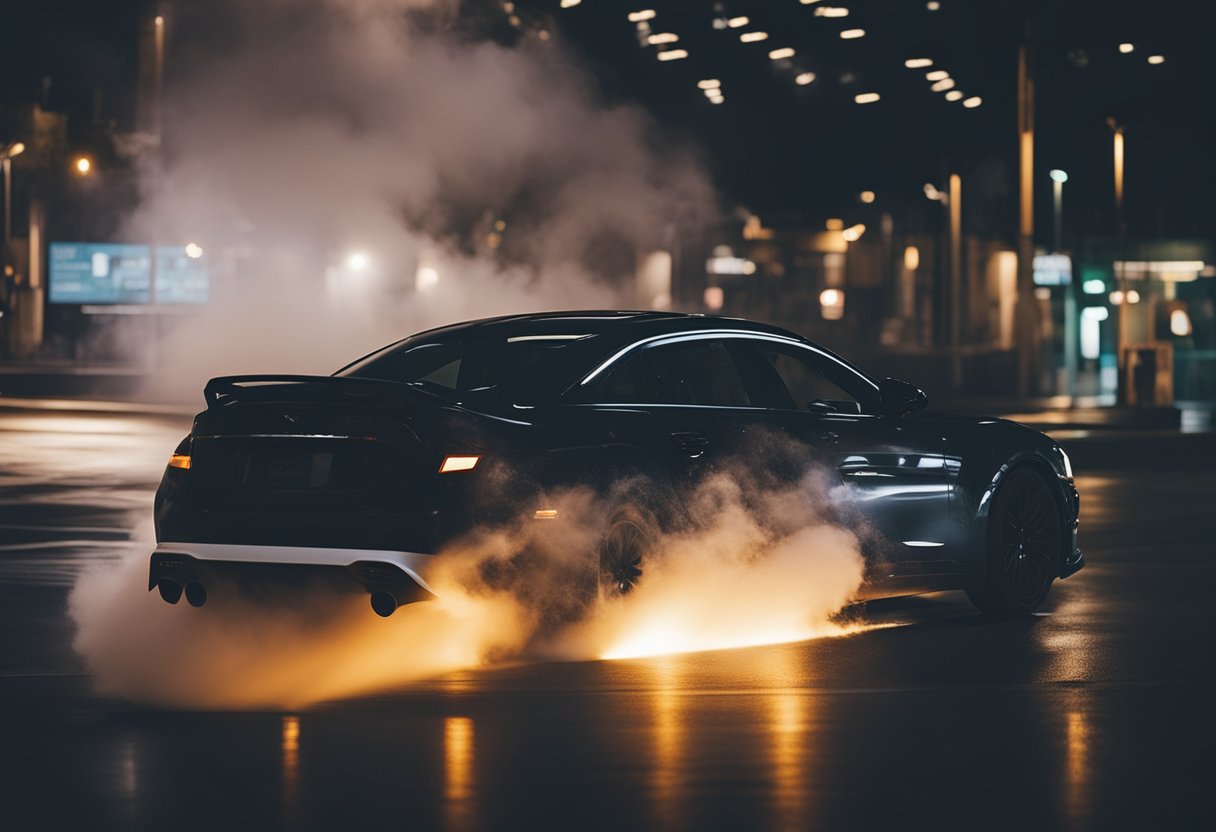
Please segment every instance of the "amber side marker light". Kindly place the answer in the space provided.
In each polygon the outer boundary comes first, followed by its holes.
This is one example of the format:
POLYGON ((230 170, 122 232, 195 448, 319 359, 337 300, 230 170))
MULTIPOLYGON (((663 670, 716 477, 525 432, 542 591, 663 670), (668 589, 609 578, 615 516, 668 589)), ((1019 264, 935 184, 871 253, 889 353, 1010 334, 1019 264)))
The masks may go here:
POLYGON ((479 462, 481 457, 478 455, 464 455, 458 456, 454 455, 445 457, 439 469, 439 473, 448 473, 472 470, 476 467, 479 462))
POLYGON ((543 519, 556 519, 558 516, 558 510, 554 509, 540 509, 535 511, 534 515, 534 519, 542 520, 543 519))
POLYGON ((172 468, 185 469, 190 469, 191 465, 191 456, 182 454, 172 454, 167 465, 172 468))

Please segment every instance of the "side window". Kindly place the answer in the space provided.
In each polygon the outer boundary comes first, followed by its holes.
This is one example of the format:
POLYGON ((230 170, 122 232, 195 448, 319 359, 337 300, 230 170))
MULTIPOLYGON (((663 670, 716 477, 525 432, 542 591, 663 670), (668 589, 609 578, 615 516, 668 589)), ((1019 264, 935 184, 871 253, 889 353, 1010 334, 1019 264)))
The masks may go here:
POLYGON ((758 343, 760 352, 781 380, 789 397, 788 407, 809 412, 861 413, 870 411, 874 393, 862 379, 853 377, 846 369, 827 365, 828 360, 797 348, 787 348, 765 343, 758 343), (829 371, 834 377, 829 379, 829 371))
POLYGON ((652 370, 654 387, 650 401, 661 403, 724 406, 748 406, 752 404, 738 367, 725 345, 721 341, 697 340, 649 348, 643 352, 652 370))
POLYGON ((595 400, 600 403, 631 403, 636 404, 651 401, 651 391, 653 387, 648 365, 642 352, 638 350, 622 362, 612 373, 598 393, 595 400))
POLYGON ((456 390, 465 350, 461 343, 429 343, 391 353, 354 371, 352 376, 410 382, 424 382, 456 390))

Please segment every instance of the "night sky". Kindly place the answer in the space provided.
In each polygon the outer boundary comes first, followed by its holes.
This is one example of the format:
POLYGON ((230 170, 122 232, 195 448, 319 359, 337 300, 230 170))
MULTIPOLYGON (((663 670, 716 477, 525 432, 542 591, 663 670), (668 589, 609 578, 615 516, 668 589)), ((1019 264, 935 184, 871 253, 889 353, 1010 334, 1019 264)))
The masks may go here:
MULTIPOLYGON (((797 0, 715 3, 660 0, 631 4, 586 0, 573 9, 559 9, 559 0, 520 0, 515 10, 526 28, 553 28, 583 60, 608 102, 637 101, 672 135, 701 148, 727 203, 747 206, 775 222, 809 220, 882 209, 913 223, 934 221, 938 207, 922 196, 924 182, 942 185, 951 170, 965 175, 970 226, 981 234, 1012 235, 1016 205, 1015 110, 1017 44, 1028 30, 1032 37, 1038 99, 1039 216, 1049 211, 1048 168, 1068 170, 1069 234, 1101 237, 1113 232, 1109 116, 1128 126, 1127 208, 1130 234, 1148 237, 1204 237, 1216 227, 1216 54, 1197 3, 1171 0, 1146 4, 1127 0, 1042 2, 944 0, 935 12, 919 0, 840 0, 850 15, 836 20, 814 14, 827 3, 804 5, 797 0), (983 105, 971 110, 930 91, 925 69, 906 69, 906 58, 930 57, 983 105), (628 11, 654 8, 651 32, 679 35, 674 47, 641 47, 628 11), (725 103, 715 107, 696 87, 705 78, 721 79, 725 103), (663 48, 687 48, 688 59, 659 63, 655 54, 663 48), (714 29, 714 18, 749 16, 746 27, 714 29), (771 61, 768 52, 787 45, 798 51, 792 63, 771 61), (751 30, 770 33, 763 43, 742 44, 738 35, 751 30), (877 104, 855 105, 853 95, 873 91, 883 96, 877 104), (856 201, 861 190, 876 191, 876 204, 864 210, 856 201), (840 31, 865 28, 866 37, 842 41, 840 31), (815 72, 815 81, 803 87, 793 81, 799 72, 815 72), (1120 55, 1118 43, 1134 42, 1134 52, 1120 55), (1147 64, 1150 53, 1166 56, 1162 65, 1147 64)), ((137 20, 162 8, 174 17, 169 73, 185 70, 172 59, 209 43, 207 4, 156 4, 131 0, 45 0, 6 8, 0 30, 0 101, 4 106, 44 99, 51 108, 70 112, 75 136, 91 123, 95 87, 104 89, 103 113, 126 128, 133 115, 137 20)), ((498 2, 465 0, 461 27, 510 41, 517 36, 498 2)))

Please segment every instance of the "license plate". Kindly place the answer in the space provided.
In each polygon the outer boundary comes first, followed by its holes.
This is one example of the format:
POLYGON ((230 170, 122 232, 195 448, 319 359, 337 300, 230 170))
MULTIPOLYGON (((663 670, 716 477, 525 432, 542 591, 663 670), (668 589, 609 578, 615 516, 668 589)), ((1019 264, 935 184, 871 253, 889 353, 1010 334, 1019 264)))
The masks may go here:
POLYGON ((246 485, 252 487, 281 488, 306 487, 312 484, 312 454, 305 452, 264 452, 251 455, 245 478, 246 485))

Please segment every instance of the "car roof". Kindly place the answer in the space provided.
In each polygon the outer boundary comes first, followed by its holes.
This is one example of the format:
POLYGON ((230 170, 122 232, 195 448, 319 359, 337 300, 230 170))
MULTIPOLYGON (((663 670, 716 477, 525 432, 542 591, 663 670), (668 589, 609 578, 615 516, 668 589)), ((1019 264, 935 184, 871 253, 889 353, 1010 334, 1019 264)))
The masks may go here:
POLYGON ((628 340, 660 335, 721 329, 743 330, 778 335, 803 341, 808 339, 775 326, 742 319, 696 314, 653 311, 570 310, 478 319, 456 323, 418 333, 412 338, 448 337, 452 336, 498 338, 569 334, 609 335, 628 340))

